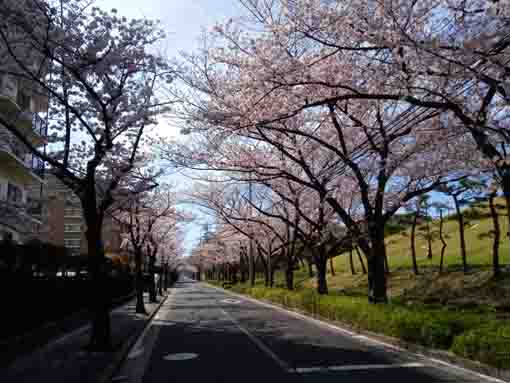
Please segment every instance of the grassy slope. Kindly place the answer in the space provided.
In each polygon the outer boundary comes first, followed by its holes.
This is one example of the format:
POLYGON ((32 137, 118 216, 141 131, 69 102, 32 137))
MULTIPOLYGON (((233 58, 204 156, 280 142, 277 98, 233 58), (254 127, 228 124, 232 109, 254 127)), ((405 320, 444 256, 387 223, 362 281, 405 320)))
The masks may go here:
MULTIPOLYGON (((423 301, 427 303, 448 304, 467 307, 479 304, 499 307, 510 310, 510 277, 508 273, 502 280, 494 281, 491 274, 492 237, 478 237, 492 230, 492 222, 490 218, 468 219, 465 233, 466 237, 468 263, 473 269, 466 275, 462 273, 457 220, 445 220, 443 229, 448 246, 445 253, 445 264, 446 272, 441 275, 438 272, 441 244, 438 238, 433 243, 433 260, 427 260, 427 241, 419 236, 416 241, 417 257, 421 275, 415 276, 411 270, 410 243, 409 229, 402 233, 387 237, 387 251, 391 273, 388 279, 388 290, 390 297, 410 301, 423 301)), ((367 278, 362 272, 355 252, 354 257, 357 274, 353 276, 350 271, 348 254, 342 254, 334 259, 335 276, 327 276, 331 294, 367 295, 367 278)), ((503 267, 510 265, 510 243, 506 235, 507 221, 503 204, 499 203, 501 237, 500 260, 503 267)), ((295 279, 298 287, 314 287, 316 282, 308 277, 306 270, 297 270, 295 279)), ((431 225, 432 230, 438 230, 440 224, 434 221, 431 225)), ((277 284, 283 284, 283 276, 279 275, 277 284)), ((476 209, 483 213, 489 212, 485 207, 476 209)))

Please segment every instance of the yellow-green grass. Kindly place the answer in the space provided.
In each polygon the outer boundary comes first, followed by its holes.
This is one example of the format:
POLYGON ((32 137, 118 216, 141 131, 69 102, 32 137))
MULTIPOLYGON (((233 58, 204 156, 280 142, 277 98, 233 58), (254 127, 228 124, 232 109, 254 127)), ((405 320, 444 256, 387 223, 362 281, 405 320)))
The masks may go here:
MULTIPOLYGON (((510 308, 510 276, 506 272, 501 279, 494 281, 492 271, 492 249, 493 237, 487 235, 493 228, 492 218, 488 217, 466 219, 465 234, 467 253, 467 261, 471 271, 465 275, 462 271, 458 222, 454 219, 445 219, 443 229, 447 245, 444 257, 444 272, 440 275, 439 270, 440 253, 442 245, 438 237, 433 241, 432 248, 433 256, 430 261, 427 257, 427 242, 421 235, 417 235, 416 242, 417 259, 420 275, 413 275, 410 245, 410 228, 398 234, 388 236, 386 240, 390 273, 388 277, 388 295, 392 298, 431 303, 459 305, 467 307, 479 303, 488 306, 500 306, 510 308)), ((351 274, 348 253, 341 254, 333 259, 335 277, 328 271, 328 284, 331 294, 367 296, 367 277, 363 274, 355 251, 353 255, 356 275, 351 274)), ((510 266, 510 242, 506 234, 508 225, 506 211, 502 201, 498 201, 498 212, 501 232, 500 245, 500 262, 503 268, 510 266)), ((314 288, 316 284, 315 278, 309 278, 306 266, 296 271, 295 282, 298 288, 314 288)), ((277 273, 276 280, 277 286, 284 286, 284 273, 277 273)), ((431 231, 438 232, 440 222, 436 220, 430 223, 431 231)), ((485 206, 474 208, 480 213, 489 213, 485 206)), ((421 224, 418 229, 424 228, 426 224, 421 224)), ((422 229, 416 233, 425 233, 422 229)))

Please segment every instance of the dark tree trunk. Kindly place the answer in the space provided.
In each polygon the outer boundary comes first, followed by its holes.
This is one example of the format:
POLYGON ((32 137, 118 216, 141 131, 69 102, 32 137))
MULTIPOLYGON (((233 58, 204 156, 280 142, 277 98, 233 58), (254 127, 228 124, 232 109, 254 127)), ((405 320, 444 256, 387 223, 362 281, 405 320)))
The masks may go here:
POLYGON ((443 219, 442 210, 439 211, 440 218, 439 237, 442 243, 441 253, 440 258, 439 272, 441 273, 443 272, 444 262, 444 255, 447 245, 447 244, 443 236, 443 226, 444 224, 443 219))
POLYGON ((326 276, 327 272, 327 258, 323 256, 321 256, 316 260, 317 276, 317 293, 323 295, 328 294, 328 289, 326 276))
POLYGON ((246 272, 246 264, 245 255, 241 253, 240 256, 240 281, 241 283, 245 283, 247 279, 246 272))
POLYGON ((494 228, 493 253, 492 259, 493 269, 493 273, 495 277, 499 277, 501 273, 499 258, 500 229, 498 215, 496 208, 494 203, 495 193, 491 193, 489 197, 489 202, 490 210, 494 228))
POLYGON ((312 263, 313 263, 311 259, 307 259, 308 271, 308 276, 311 278, 315 277, 314 276, 313 267, 312 263))
POLYGON ((385 252, 384 261, 385 273, 388 274, 390 274, 390 270, 388 260, 387 254, 385 252))
POLYGON ((269 272, 268 263, 266 259, 264 257, 261 251, 259 249, 259 257, 263 268, 264 282, 265 287, 268 287, 269 285, 269 272))
POLYGON ((287 263, 286 271, 285 272, 286 286, 288 290, 293 290, 294 288, 294 270, 293 263, 290 259, 287 263))
POLYGON ((145 308, 143 295, 144 289, 144 283, 142 269, 142 255, 140 250, 135 250, 135 264, 136 274, 135 278, 136 298, 136 313, 147 314, 146 308, 145 308))
POLYGON ((271 267, 270 274, 270 286, 271 288, 274 287, 274 275, 275 271, 273 267, 271 267))
POLYGON ((388 303, 387 292, 386 277, 384 261, 386 254, 384 239, 384 223, 376 222, 371 230, 369 229, 371 240, 371 247, 367 249, 368 280, 369 290, 368 298, 370 303, 388 303))
POLYGON ((253 248, 251 240, 250 241, 250 245, 248 259, 249 257, 249 275, 250 285, 251 287, 255 286, 256 273, 255 264, 255 258, 253 252, 253 248))
POLYGON ((353 251, 352 246, 349 252, 349 259, 351 274, 353 275, 357 274, 356 273, 353 260, 353 251))
POLYGON ((412 225, 411 232, 410 242, 411 248, 411 252, 413 271, 415 275, 418 275, 419 273, 416 256, 416 247, 415 243, 416 233, 416 229, 419 212, 418 208, 415 213, 412 225))
POLYGON ((159 294, 161 296, 163 296, 163 273, 160 272, 159 275, 159 282, 158 280, 159 294))
POLYGON ((363 274, 367 274, 367 270, 363 260, 363 257, 361 253, 360 252, 358 247, 355 247, 356 252, 358 256, 358 259, 362 268, 362 272, 363 274))
POLYGON ((432 239, 430 230, 430 226, 428 220, 428 215, 427 217, 427 221, 426 226, 427 234, 428 250, 427 257, 430 261, 431 260, 433 256, 432 251, 432 239))
MULTIPOLYGON (((510 240, 510 195, 508 190, 504 190, 506 204, 507 214, 507 221, 508 225, 507 234, 507 240, 510 240)), ((510 183, 510 181, 507 181, 503 183, 506 184, 510 183)), ((509 261, 509 267, 510 265, 510 259, 509 261)))
POLYGON ((335 276, 335 273, 333 261, 333 257, 330 257, 329 259, 330 263, 330 268, 332 277, 333 276, 335 276))
POLYGON ((95 200, 93 206, 94 211, 83 211, 86 218, 87 230, 86 235, 87 239, 89 263, 89 271, 91 286, 91 302, 92 322, 90 336, 89 349, 95 351, 110 351, 112 347, 109 306, 109 298, 107 282, 106 264, 101 242, 101 230, 102 224, 98 218, 95 209, 95 200))
POLYGON ((464 223, 463 215, 460 209, 460 205, 457 196, 453 196, 459 227, 459 233, 461 250, 461 254, 463 266, 463 270, 465 274, 466 273, 468 272, 468 268, 466 250, 465 236, 464 223))
POLYGON ((147 247, 147 252, 149 255, 149 280, 150 278, 149 285, 149 302, 153 303, 157 302, 157 298, 155 280, 155 256, 152 255, 149 247, 147 247))

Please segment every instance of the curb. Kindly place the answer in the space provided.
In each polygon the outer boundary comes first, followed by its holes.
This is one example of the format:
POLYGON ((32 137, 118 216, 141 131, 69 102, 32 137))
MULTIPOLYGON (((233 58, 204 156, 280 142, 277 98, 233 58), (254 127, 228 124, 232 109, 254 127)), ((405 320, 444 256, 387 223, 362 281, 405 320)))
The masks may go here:
POLYGON ((353 327, 340 321, 335 321, 300 310, 262 299, 257 299, 250 296, 230 291, 208 283, 204 283, 208 286, 238 297, 276 308, 312 321, 352 336, 361 336, 365 337, 371 341, 393 350, 410 353, 417 357, 426 358, 434 363, 478 375, 482 378, 490 380, 496 383, 501 383, 510 382, 510 370, 502 370, 471 360, 458 356, 448 351, 433 349, 411 343, 396 338, 353 327))
POLYGON ((153 311, 147 318, 144 325, 141 329, 130 336, 122 345, 120 349, 114 354, 112 362, 104 369, 104 371, 98 379, 96 383, 105 383, 110 382, 115 373, 126 358, 129 352, 129 351, 136 342, 137 338, 140 336, 150 323, 153 318, 157 313, 168 297, 173 291, 169 291, 161 300, 158 305, 153 311))

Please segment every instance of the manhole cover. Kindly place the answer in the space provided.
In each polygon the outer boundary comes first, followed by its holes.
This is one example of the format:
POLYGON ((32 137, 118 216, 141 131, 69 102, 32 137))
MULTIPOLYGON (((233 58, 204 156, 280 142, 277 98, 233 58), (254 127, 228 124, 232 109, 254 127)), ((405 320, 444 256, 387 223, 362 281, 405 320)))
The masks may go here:
POLYGON ((225 299, 221 301, 221 302, 229 304, 238 304, 242 302, 240 300, 232 299, 225 299))
POLYGON ((167 355, 162 359, 169 361, 178 361, 194 359, 198 357, 198 354, 192 353, 178 353, 174 354, 171 354, 167 355))

